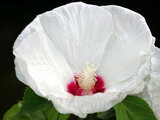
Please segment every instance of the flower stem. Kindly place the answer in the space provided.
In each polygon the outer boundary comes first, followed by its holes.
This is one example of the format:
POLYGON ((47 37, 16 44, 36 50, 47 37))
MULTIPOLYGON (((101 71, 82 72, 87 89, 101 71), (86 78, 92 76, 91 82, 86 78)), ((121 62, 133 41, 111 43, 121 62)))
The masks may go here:
POLYGON ((57 120, 59 120, 60 114, 61 113, 58 113, 57 120))

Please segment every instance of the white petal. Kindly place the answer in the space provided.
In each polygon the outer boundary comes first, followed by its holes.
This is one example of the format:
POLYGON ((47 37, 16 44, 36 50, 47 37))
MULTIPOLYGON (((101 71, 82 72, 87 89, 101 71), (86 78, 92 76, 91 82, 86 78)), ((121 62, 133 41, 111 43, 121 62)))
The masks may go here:
POLYGON ((100 7, 92 5, 88 5, 80 2, 76 3, 71 3, 53 10, 53 11, 48 12, 39 16, 41 23, 45 32, 51 41, 56 47, 64 56, 67 61, 67 62, 75 73, 81 69, 83 69, 87 62, 92 63, 90 64, 95 64, 95 67, 99 67, 98 66, 101 61, 101 58, 103 54, 105 46, 113 31, 112 16, 110 13, 100 7))
POLYGON ((146 75, 149 70, 149 60, 151 52, 150 52, 152 44, 153 44, 152 37, 151 33, 146 23, 144 18, 139 14, 128 9, 117 6, 103 6, 103 8, 110 12, 112 14, 114 27, 114 31, 112 36, 106 45, 106 46, 103 58, 99 70, 102 75, 106 81, 108 87, 119 84, 119 86, 125 87, 122 85, 127 83, 130 84, 137 78, 137 82, 141 82, 146 75), (139 73, 141 70, 141 76, 139 73), (136 75, 139 74, 140 76, 136 75))
MULTIPOLYGON (((42 31, 40 24, 39 25, 39 26, 30 25, 27 29, 34 30, 32 33, 27 36, 22 37, 21 39, 16 39, 21 42, 17 42, 14 47, 14 54, 16 57, 15 61, 16 65, 16 70, 18 78, 23 82, 28 85, 35 90, 38 94, 42 96, 46 96, 49 94, 53 94, 56 96, 66 97, 69 94, 65 91, 66 87, 66 85, 69 81, 73 80, 73 76, 72 72, 70 68, 66 62, 62 54, 54 48, 54 46, 51 47, 49 41, 42 31)), ((37 18, 34 20, 38 23, 39 19, 37 18)))
POLYGON ((160 50, 159 48, 155 48, 155 51, 152 57, 151 62, 152 63, 151 66, 151 71, 149 76, 146 80, 146 86, 144 90, 141 95, 148 103, 150 105, 158 119, 159 120, 160 120, 160 50))
POLYGON ((109 109, 118 102, 122 101, 125 96, 122 96, 125 94, 119 95, 115 92, 109 92, 104 94, 99 93, 91 96, 86 96, 80 97, 82 96, 76 96, 71 99, 71 98, 66 99, 64 98, 56 98, 52 97, 52 99, 55 101, 53 102, 57 110, 61 112, 62 113, 73 113, 78 116, 82 118, 86 117, 85 115, 90 113, 101 112, 102 112, 109 109))

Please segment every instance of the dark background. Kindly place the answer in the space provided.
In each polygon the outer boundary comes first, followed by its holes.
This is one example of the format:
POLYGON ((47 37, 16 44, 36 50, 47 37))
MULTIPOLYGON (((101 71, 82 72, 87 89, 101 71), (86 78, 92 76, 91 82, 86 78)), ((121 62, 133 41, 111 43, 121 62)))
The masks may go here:
MULTIPOLYGON (((12 48, 13 44, 17 37, 27 24, 29 24, 36 16, 36 15, 52 9, 59 6, 72 2, 77 0, 21 0, 3 1, 1 0, 0 3, 0 120, 1 120, 3 115, 6 111, 8 109, 14 104, 21 100, 22 100, 25 85, 18 81, 15 75, 14 64, 14 57, 12 53, 12 48)), ((146 1, 138 0, 140 1, 132 0, 82 0, 83 2, 92 4, 101 5, 108 5, 113 4, 122 6, 128 8, 137 12, 141 14, 145 17, 153 35, 154 36, 156 37, 157 41, 156 40, 156 45, 160 47, 160 44, 157 42, 160 41, 160 2, 154 0, 150 1, 144 0, 146 1)))

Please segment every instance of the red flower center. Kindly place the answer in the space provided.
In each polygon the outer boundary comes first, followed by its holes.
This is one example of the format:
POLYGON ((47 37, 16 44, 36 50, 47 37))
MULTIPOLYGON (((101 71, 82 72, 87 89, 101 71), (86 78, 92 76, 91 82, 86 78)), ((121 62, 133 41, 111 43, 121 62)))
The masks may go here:
POLYGON ((103 78, 101 76, 97 75, 95 76, 96 80, 95 84, 93 88, 86 92, 86 90, 82 89, 79 85, 78 81, 79 77, 75 76, 74 75, 75 81, 71 81, 67 86, 67 92, 68 92, 75 96, 91 95, 98 93, 104 93, 106 89, 103 78))

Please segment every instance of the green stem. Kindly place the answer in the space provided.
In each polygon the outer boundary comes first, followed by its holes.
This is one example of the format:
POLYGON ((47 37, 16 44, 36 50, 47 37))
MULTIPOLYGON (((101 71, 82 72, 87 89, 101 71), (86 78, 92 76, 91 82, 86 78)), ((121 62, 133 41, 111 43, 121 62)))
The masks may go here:
POLYGON ((59 120, 60 114, 61 113, 58 113, 57 120, 59 120))

